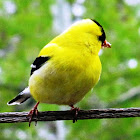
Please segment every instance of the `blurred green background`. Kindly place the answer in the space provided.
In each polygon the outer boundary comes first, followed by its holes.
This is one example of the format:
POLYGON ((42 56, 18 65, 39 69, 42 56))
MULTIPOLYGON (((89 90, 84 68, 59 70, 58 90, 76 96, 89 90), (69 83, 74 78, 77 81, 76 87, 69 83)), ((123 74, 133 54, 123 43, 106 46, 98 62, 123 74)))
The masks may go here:
MULTIPOLYGON (((27 86, 30 73, 30 66, 38 54, 41 48, 47 44, 52 38, 59 34, 76 20, 87 18, 91 18, 95 19, 103 26, 106 33, 107 39, 112 45, 112 49, 105 49, 99 52, 103 68, 100 81, 96 87, 89 93, 86 96, 82 101, 76 105, 82 109, 104 108, 113 107, 111 108, 140 107, 140 27, 140 0, 91 0, 0 0, 0 112, 25 111, 29 111, 35 103, 33 99, 28 101, 20 106, 8 106, 5 104, 20 92, 27 86)), ((91 120, 78 120, 78 122, 74 124, 70 121, 44 122, 38 122, 38 125, 35 127, 33 122, 30 128, 28 127, 28 123, 6 124, 0 124, 0 140, 49 140, 125 140, 123 139, 132 140, 140 140, 140 118, 127 118, 125 119, 113 119, 91 120)), ((39 111, 58 110, 66 110, 71 108, 65 106, 61 106, 44 104, 39 104, 39 111)))

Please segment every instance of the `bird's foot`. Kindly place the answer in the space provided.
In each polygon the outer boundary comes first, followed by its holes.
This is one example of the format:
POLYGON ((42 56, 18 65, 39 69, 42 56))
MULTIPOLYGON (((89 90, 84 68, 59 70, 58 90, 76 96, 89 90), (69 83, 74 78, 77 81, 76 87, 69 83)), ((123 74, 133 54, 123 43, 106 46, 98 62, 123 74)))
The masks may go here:
POLYGON ((71 111, 75 112, 74 113, 73 123, 77 122, 77 119, 78 113, 80 109, 76 107, 73 106, 73 105, 69 105, 71 106, 71 111))
MULTIPOLYGON (((28 112, 27 118, 29 118, 29 128, 31 125, 31 123, 34 116, 36 116, 36 119, 38 116, 38 111, 37 107, 39 104, 39 102, 37 102, 35 106, 34 106, 32 110, 30 110, 29 114, 28 112)), ((35 121, 35 127, 37 124, 37 119, 35 121)))

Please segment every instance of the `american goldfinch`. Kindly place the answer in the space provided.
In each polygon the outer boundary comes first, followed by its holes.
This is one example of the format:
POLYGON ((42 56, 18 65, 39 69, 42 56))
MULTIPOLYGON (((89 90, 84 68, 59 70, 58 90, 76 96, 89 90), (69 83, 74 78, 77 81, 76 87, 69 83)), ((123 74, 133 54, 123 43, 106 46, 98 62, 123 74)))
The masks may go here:
POLYGON ((72 25, 65 31, 61 34, 56 37, 45 46, 40 52, 38 56, 35 60, 31 66, 31 75, 29 79, 29 86, 13 99, 7 103, 9 105, 13 105, 18 104, 18 105, 24 102, 32 96, 38 103, 35 106, 29 113, 30 118, 29 122, 31 123, 32 115, 38 112, 37 107, 40 102, 43 103, 62 105, 69 105, 74 109, 79 110, 76 108, 74 108, 74 105, 81 100, 86 94, 89 91, 96 85, 100 78, 101 72, 101 63, 98 54, 101 48, 102 47, 106 47, 110 48, 111 45, 106 41, 106 36, 103 28, 97 21, 90 19, 84 19, 77 22, 72 25))

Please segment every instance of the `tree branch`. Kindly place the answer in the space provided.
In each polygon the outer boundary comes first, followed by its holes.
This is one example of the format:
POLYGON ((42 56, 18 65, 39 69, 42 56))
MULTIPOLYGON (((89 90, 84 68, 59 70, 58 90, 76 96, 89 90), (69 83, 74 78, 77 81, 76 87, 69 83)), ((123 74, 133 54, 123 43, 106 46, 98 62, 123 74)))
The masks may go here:
POLYGON ((114 107, 119 104, 121 104, 127 102, 131 100, 140 98, 140 86, 139 86, 132 88, 126 92, 125 93, 121 93, 121 94, 118 98, 107 105, 107 107, 114 107))
MULTIPOLYGON (((136 117, 140 117, 140 108, 111 108, 107 109, 102 109, 84 110, 80 110, 78 113, 77 119, 79 120, 84 119, 97 119, 114 118, 119 118, 136 117)), ((33 121, 37 120, 38 121, 48 121, 65 120, 73 120, 74 112, 72 111, 47 111, 45 112, 39 112, 38 117, 39 118, 33 118, 33 121)), ((0 113, 0 123, 7 123, 24 122, 28 122, 28 120, 27 116, 28 112, 8 112, 6 113, 0 113)))
POLYGON ((140 97, 140 86, 139 86, 132 88, 126 92, 121 94, 117 100, 118 103, 120 103, 133 99, 140 97))

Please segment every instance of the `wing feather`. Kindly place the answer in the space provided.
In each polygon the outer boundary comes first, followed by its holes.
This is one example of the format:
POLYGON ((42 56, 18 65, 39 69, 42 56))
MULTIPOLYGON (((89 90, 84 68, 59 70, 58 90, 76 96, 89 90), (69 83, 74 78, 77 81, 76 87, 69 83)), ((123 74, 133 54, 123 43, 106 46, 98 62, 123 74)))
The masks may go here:
POLYGON ((38 69, 50 59, 50 57, 46 56, 41 56, 37 57, 31 66, 32 70, 31 68, 31 72, 30 75, 32 75, 34 71, 38 70, 38 69))

